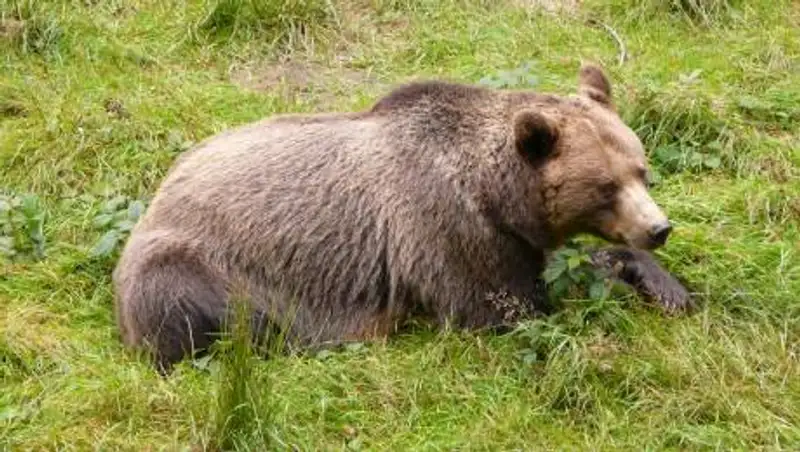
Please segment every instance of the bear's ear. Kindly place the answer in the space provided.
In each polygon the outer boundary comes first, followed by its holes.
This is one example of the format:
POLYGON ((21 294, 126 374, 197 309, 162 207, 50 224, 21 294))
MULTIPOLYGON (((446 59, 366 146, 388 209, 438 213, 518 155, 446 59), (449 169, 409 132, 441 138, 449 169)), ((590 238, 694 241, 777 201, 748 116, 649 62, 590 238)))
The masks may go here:
POLYGON ((515 114, 513 121, 515 147, 522 155, 532 163, 536 163, 549 156, 554 150, 556 142, 558 138, 558 131, 556 127, 544 114, 530 110, 524 110, 515 114))
POLYGON ((611 109, 615 109, 612 101, 611 84, 601 67, 590 63, 586 63, 581 66, 579 73, 579 94, 583 96, 591 99, 611 109))

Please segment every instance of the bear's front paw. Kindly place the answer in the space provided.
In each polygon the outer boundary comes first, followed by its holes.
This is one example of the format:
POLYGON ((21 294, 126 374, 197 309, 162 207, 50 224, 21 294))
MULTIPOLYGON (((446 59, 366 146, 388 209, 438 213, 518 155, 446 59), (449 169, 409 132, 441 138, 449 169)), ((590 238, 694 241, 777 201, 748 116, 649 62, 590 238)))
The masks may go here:
POLYGON ((644 277, 642 281, 645 294, 649 299, 661 306, 665 313, 670 314, 677 314, 681 312, 690 310, 694 307, 694 303, 688 290, 674 277, 666 273, 660 272, 659 274, 644 277))

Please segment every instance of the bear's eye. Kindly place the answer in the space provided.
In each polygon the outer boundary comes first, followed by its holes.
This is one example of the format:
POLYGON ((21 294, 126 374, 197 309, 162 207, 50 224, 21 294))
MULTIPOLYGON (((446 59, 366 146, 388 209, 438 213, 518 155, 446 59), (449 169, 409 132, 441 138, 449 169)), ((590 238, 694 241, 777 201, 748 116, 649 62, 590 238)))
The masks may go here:
POLYGON ((638 168, 637 173, 638 177, 642 180, 645 186, 649 189, 652 185, 652 179, 651 179, 649 171, 645 168, 638 168))
POLYGON ((602 183, 600 187, 601 192, 603 197, 607 200, 613 198, 616 193, 618 189, 618 184, 613 180, 607 180, 602 183))

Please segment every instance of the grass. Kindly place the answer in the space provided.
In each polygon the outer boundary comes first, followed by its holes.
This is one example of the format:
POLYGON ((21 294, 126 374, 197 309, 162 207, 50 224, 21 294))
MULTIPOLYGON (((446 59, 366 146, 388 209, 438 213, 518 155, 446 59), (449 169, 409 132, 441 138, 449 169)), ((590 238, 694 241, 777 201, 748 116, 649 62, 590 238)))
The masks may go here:
POLYGON ((314 449, 378 450, 437 449, 797 449, 800 445, 800 169, 800 31, 800 7, 793 1, 587 1, 577 8, 538 9, 535 1, 421 0, 255 1, 53 1, 1 0, 0 9, 0 251, 5 251, 0 280, 0 449, 314 449), (177 155, 198 140, 230 127, 280 112, 362 109, 394 84, 413 78, 436 77, 475 82, 500 78, 502 87, 526 82, 544 90, 572 93, 580 60, 597 60, 609 68, 622 114, 642 136, 660 177, 653 193, 677 225, 673 239, 658 255, 666 266, 692 283, 701 305, 697 315, 666 319, 623 292, 601 301, 574 295, 563 299, 564 310, 505 336, 430 331, 421 327, 387 341, 312 354, 256 359, 240 341, 224 342, 215 358, 184 363, 166 380, 120 345, 114 320, 110 276, 121 241, 177 155), (614 40, 601 28, 586 25, 590 18, 614 28, 625 42, 630 58, 620 66, 614 40))

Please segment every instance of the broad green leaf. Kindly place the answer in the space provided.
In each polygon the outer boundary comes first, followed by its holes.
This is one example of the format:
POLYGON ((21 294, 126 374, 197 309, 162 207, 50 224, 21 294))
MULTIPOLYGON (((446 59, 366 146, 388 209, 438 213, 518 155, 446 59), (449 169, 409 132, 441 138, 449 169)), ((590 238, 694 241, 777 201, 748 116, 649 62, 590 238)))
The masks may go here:
POLYGON ((575 256, 579 255, 579 251, 577 249, 571 248, 565 248, 562 252, 563 255, 566 256, 570 257, 571 256, 575 256))
POLYGON ((113 229, 104 234, 93 247, 90 252, 90 256, 94 257, 110 255, 116 247, 120 239, 119 232, 113 229))
POLYGON ((523 362, 525 365, 529 365, 534 364, 538 359, 538 355, 534 352, 523 353, 523 362))
POLYGON ((98 229, 103 228, 110 224, 113 220, 113 216, 109 214, 103 214, 98 215, 94 218, 93 222, 93 226, 98 229))
POLYGON ((591 299, 596 300, 602 300, 606 298, 607 294, 607 287, 604 280, 600 279, 601 280, 595 280, 591 285, 589 289, 589 295, 591 299))
POLYGON ((125 204, 127 200, 127 196, 119 195, 111 199, 106 202, 103 207, 103 211, 108 212, 106 213, 111 213, 115 212, 121 208, 123 204, 125 204))
POLYGON ((4 236, 0 236, 0 253, 7 255, 14 255, 14 240, 12 237, 4 236))
POLYGON ((705 154, 704 154, 700 152, 692 152, 689 157, 689 162, 690 160, 691 165, 696 167, 702 165, 705 159, 705 154))
POLYGON ((22 411, 16 407, 8 406, 3 409, 0 413, 0 421, 4 422, 12 420, 17 418, 22 417, 22 411))
POLYGON ((115 222, 119 222, 127 219, 128 217, 128 213, 127 209, 125 210, 120 210, 115 212, 112 216, 115 222))
POLYGON ((122 232, 127 232, 131 231, 135 224, 134 222, 126 219, 121 221, 120 221, 115 224, 116 229, 122 232))
POLYGON ((26 216, 32 216, 39 212, 39 200, 37 196, 33 195, 25 195, 22 199, 21 207, 26 216))
POLYGON ((681 154, 679 150, 673 146, 661 146, 656 148, 654 152, 656 159, 664 163, 669 163, 675 161, 680 160, 681 154))
POLYGON ((366 346, 361 342, 351 342, 353 343, 349 343, 345 344, 345 349, 349 352, 354 353, 358 352, 362 352, 366 350, 366 346))
POLYGON ((553 262, 547 267, 543 273, 543 278, 545 283, 549 284, 553 282, 559 278, 567 269, 567 263, 563 260, 557 260, 553 262))
POLYGON ((142 214, 145 210, 145 206, 143 202, 139 200, 135 200, 129 204, 128 209, 128 218, 132 221, 136 221, 142 214))
POLYGON ((572 282, 567 278, 559 278, 552 283, 552 291, 556 297, 563 297, 567 293, 568 289, 572 282))
POLYGON ((210 366, 209 365, 211 361, 212 357, 212 355, 207 355, 202 357, 192 360, 192 365, 196 368, 200 370, 208 370, 210 366))
POLYGON ((713 169, 717 169, 721 165, 721 161, 720 157, 715 155, 710 155, 712 156, 708 156, 705 160, 704 163, 707 168, 713 169))

